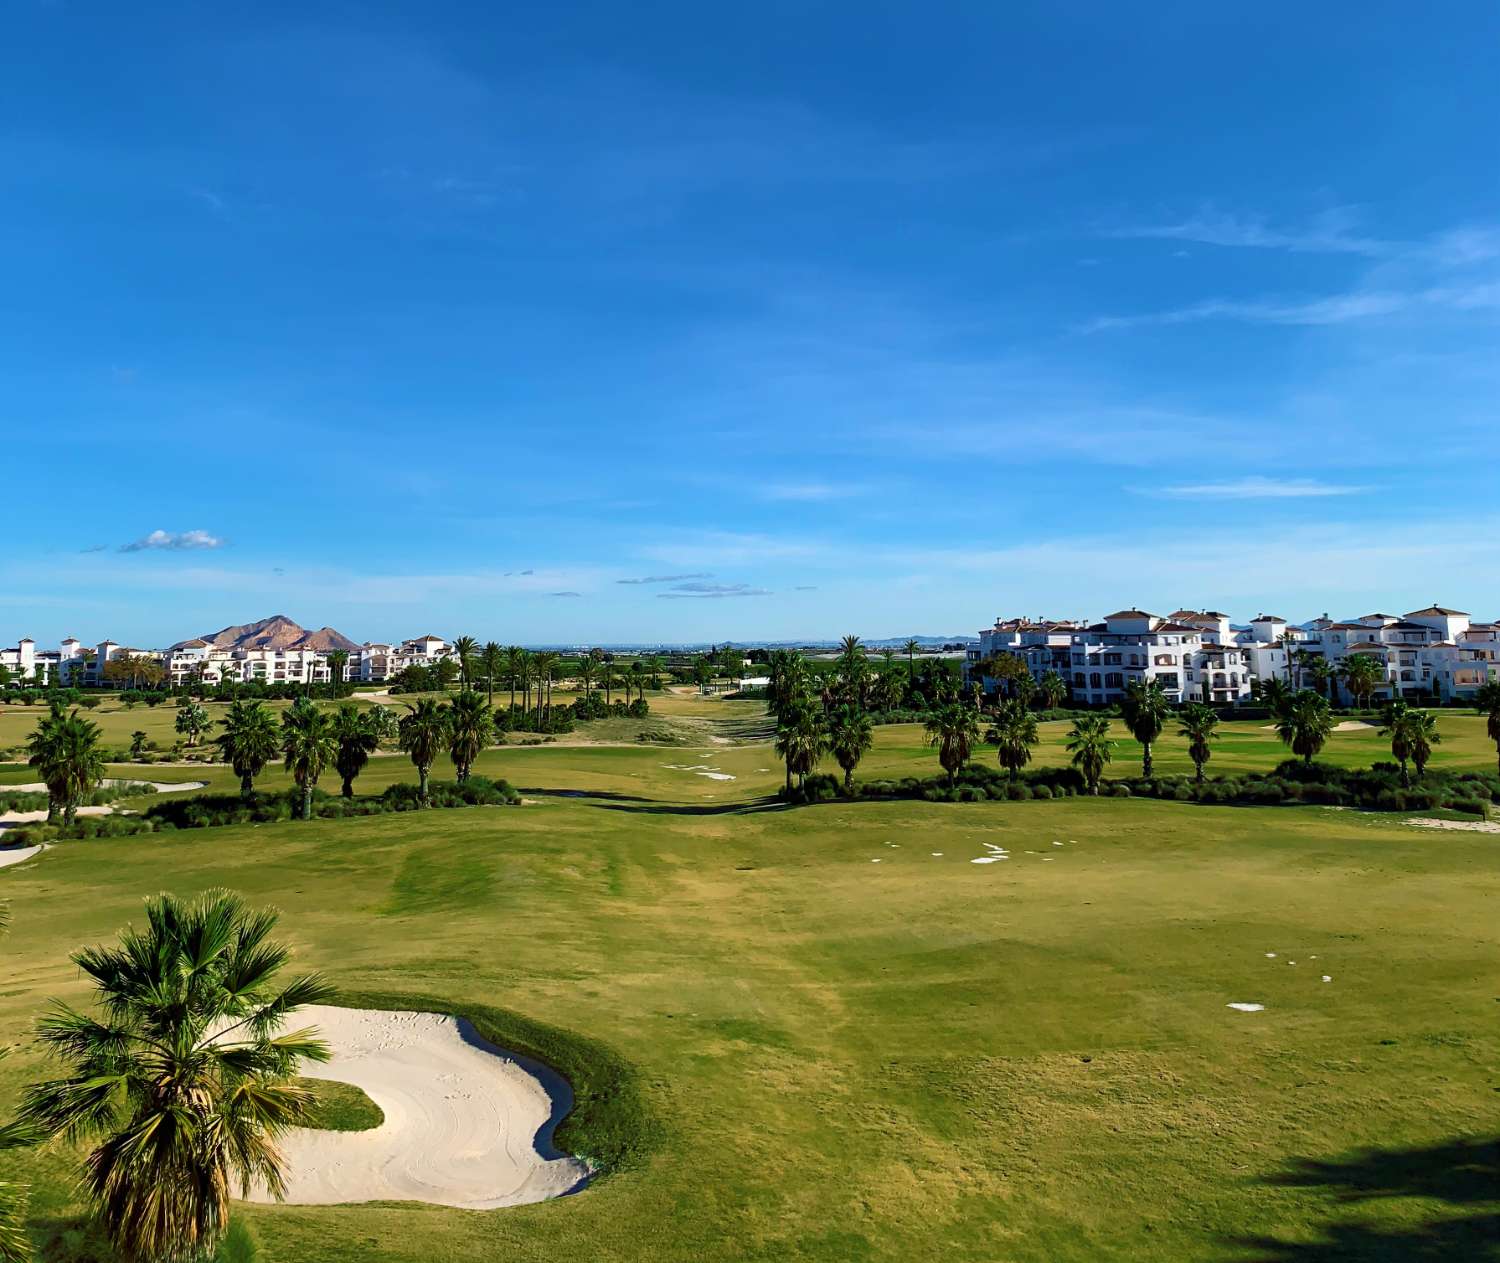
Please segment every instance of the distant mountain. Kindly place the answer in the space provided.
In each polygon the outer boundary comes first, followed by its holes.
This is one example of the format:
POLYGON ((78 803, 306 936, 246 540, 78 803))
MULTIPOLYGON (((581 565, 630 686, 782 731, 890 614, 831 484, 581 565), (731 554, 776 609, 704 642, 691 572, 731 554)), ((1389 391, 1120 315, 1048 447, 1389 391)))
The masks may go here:
POLYGON ((960 644, 977 643, 977 637, 971 634, 945 636, 918 635, 907 637, 897 637, 869 640, 863 643, 872 648, 902 648, 908 640, 915 640, 919 646, 929 647, 947 644, 960 644))
POLYGON ((359 644, 328 626, 310 632, 283 615, 276 615, 253 623, 227 627, 219 631, 173 645, 173 649, 201 643, 224 649, 257 649, 280 650, 308 649, 326 651, 340 649, 351 653, 361 648, 359 644))

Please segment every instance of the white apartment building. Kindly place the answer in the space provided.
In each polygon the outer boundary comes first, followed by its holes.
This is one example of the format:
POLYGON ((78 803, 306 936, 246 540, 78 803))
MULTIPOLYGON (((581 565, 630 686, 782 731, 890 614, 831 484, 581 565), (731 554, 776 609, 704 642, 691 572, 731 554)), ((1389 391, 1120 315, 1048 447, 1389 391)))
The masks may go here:
POLYGON ((409 665, 429 667, 441 660, 452 656, 452 646, 441 637, 426 635, 403 641, 398 645, 370 642, 365 644, 356 655, 351 655, 351 678, 364 682, 378 682, 395 678, 409 665))
MULTIPOLYGON (((215 647, 200 638, 176 646, 167 652, 165 662, 170 684, 175 688, 201 680, 205 686, 214 686, 226 680, 236 683, 259 683, 268 685, 328 683, 333 678, 327 650, 302 649, 228 648, 215 647)), ((353 655, 349 654, 350 661, 343 669, 344 679, 352 678, 353 655)))
MULTIPOLYGON (((1323 660, 1336 675, 1350 655, 1367 655, 1381 664, 1386 682, 1376 696, 1387 700, 1405 693, 1424 691, 1444 700, 1471 695, 1490 678, 1500 678, 1500 624, 1472 621, 1470 614, 1435 604, 1400 616, 1376 612, 1352 620, 1334 621, 1325 616, 1298 628, 1280 622, 1252 623, 1246 648, 1259 678, 1277 677, 1296 686, 1307 685, 1308 668, 1313 661, 1323 660)), ((1347 701, 1348 693, 1340 683, 1337 692, 1347 701)))
POLYGON ((0 661, 10 672, 13 686, 36 683, 91 686, 100 684, 102 667, 112 658, 124 655, 162 660, 159 651, 125 647, 109 639, 99 643, 94 650, 86 650, 79 640, 69 637, 62 640, 56 650, 38 650, 32 638, 23 638, 16 647, 0 650, 0 661))
MULTIPOLYGON (((1220 613, 1180 610, 1167 618, 1135 609, 1117 611, 1095 625, 1046 620, 998 620, 994 627, 980 632, 980 646, 969 651, 965 670, 972 676, 986 659, 1000 653, 1011 653, 1024 661, 1037 682, 1049 671, 1056 671, 1071 686, 1073 701, 1089 706, 1120 701, 1130 681, 1154 679, 1171 702, 1204 701, 1227 705, 1249 696, 1251 675, 1245 649, 1234 642, 1228 617, 1220 613)), ((995 682, 985 676, 986 689, 995 682)))

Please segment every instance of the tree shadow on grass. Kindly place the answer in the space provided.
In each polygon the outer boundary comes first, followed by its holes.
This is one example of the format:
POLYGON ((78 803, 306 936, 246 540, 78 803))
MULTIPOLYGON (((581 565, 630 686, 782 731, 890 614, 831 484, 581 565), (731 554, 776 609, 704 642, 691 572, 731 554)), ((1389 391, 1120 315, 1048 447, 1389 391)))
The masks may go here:
POLYGON ((698 816, 713 816, 784 810, 791 806, 773 796, 738 802, 707 804, 676 803, 611 791, 517 787, 517 792, 524 796, 549 797, 577 800, 607 810, 639 814, 698 816))
POLYGON ((625 794, 616 791, 569 789, 559 789, 536 787, 516 787, 519 794, 584 800, 593 799, 617 802, 640 803, 650 803, 656 800, 642 796, 625 794))
POLYGON ((1382 1199, 1411 1198, 1444 1204, 1449 1211, 1405 1226, 1356 1222, 1327 1224, 1314 1241, 1289 1241, 1267 1237, 1240 1237, 1233 1244, 1249 1253, 1245 1263, 1425 1263, 1429 1260, 1466 1260, 1475 1263, 1500 1263, 1500 1140, 1454 1140, 1420 1149, 1370 1150, 1332 1161, 1300 1159, 1286 1170, 1263 1178, 1265 1184, 1286 1188, 1327 1189, 1336 1201, 1348 1204, 1370 1203, 1382 1199))

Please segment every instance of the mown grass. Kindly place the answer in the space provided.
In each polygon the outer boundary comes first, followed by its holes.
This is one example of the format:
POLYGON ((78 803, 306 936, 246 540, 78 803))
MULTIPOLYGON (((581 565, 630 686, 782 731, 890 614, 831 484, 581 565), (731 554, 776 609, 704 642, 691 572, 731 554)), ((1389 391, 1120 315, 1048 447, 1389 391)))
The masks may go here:
POLYGON ((310 1118, 305 1125, 314 1129, 347 1132, 365 1131, 379 1127, 384 1121, 384 1112, 364 1091, 355 1085, 335 1080, 309 1077, 297 1080, 299 1085, 310 1092, 314 1098, 310 1118))
MULTIPOLYGON (((193 831, 61 846, 0 876, 14 918, 0 974, 0 1114, 44 1065, 26 1033, 48 998, 87 999, 69 951, 114 936, 152 892, 226 886, 278 907, 299 968, 324 970, 352 1001, 467 1014, 491 1040, 556 1065, 572 1082, 580 1103, 558 1143, 607 1161, 614 1173, 573 1198, 483 1214, 419 1205, 237 1208, 270 1260, 431 1260, 952 1260, 958 1263, 1483 1257, 1500 1200, 1474 1182, 1497 1128, 1500 837, 1419 830, 1395 818, 1323 810, 1196 807, 1138 799, 1007 804, 844 803, 787 811, 768 799, 782 775, 768 747, 706 745, 685 750, 550 746, 489 751, 479 769, 520 787, 527 806, 193 831), (981 866, 987 843, 1008 848, 1010 859, 981 866), (1235 1000, 1265 1004, 1261 1014, 1226 1009, 1235 1000)), ((69 1153, 7 1154, 3 1167, 33 1181, 38 1240, 79 1215, 69 1153)), ((882 730, 869 764, 936 766, 917 729, 882 730)), ((1446 752, 1488 767, 1490 755, 1462 716, 1444 716, 1446 752)), ((406 760, 379 758, 361 789, 411 776, 406 760)))

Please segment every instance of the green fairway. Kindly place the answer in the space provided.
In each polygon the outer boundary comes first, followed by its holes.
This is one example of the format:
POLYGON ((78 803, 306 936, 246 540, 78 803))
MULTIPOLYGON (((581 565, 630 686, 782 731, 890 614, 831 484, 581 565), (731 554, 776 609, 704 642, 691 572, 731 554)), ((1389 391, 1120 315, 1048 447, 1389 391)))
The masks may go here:
MULTIPOLYGON (((485 1213, 418 1205, 240 1208, 269 1260, 930 1260, 1013 1261, 1486 1258, 1481 1216, 1500 1213, 1495 1188, 1474 1183, 1475 1152, 1454 1143, 1497 1134, 1500 836, 1416 829, 1396 818, 1313 808, 1209 808, 1137 799, 963 804, 864 802, 785 810, 767 800, 783 776, 769 745, 706 743, 685 748, 564 744, 490 750, 475 769, 518 786, 526 805, 206 830, 62 845, 0 875, 13 914, 0 997, 0 1111, 41 1068, 25 1033, 50 996, 85 999, 70 950, 115 936, 148 894, 224 885, 283 910, 281 931, 309 966, 351 991, 444 997, 454 1009, 493 1005, 603 1044, 633 1064, 660 1143, 641 1165, 556 1202, 485 1213)), ((68 1155, 53 1151, 4 1159, 35 1184, 32 1222, 40 1241, 57 1237, 82 1209, 70 1187, 68 1155)), ((936 771, 918 727, 884 728, 860 775, 936 771)), ((1269 767, 1284 756, 1273 735, 1246 724, 1229 730, 1211 770, 1269 767)), ((1444 713, 1441 758, 1459 766, 1493 765, 1479 719, 1444 713)), ((1329 761, 1368 762, 1384 749, 1369 729, 1334 736, 1329 761)), ((361 792, 412 776, 404 757, 372 759, 361 792)), ((682 699, 677 714, 754 718, 728 703, 682 699)), ((1188 771, 1181 742, 1170 735, 1157 754, 1166 770, 1188 771)), ((1062 725, 1047 725, 1038 762, 1059 762, 1062 725)), ((1138 769, 1138 747, 1122 739, 1114 772, 1138 769)), ((200 777, 199 770, 160 768, 158 779, 200 777)), ((214 768, 212 788, 233 787, 228 769, 214 768)))

